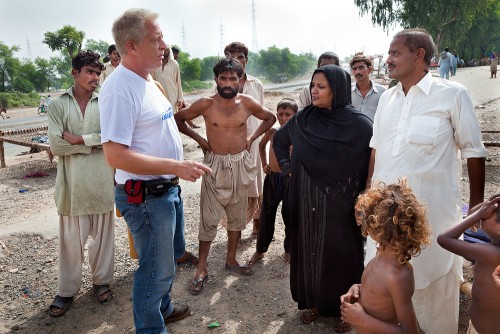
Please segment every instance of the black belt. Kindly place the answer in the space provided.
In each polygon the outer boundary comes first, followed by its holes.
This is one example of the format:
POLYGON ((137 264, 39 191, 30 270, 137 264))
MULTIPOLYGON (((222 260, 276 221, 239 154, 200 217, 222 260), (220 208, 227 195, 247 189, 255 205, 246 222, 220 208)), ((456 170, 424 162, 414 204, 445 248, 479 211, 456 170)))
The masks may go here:
MULTIPOLYGON (((175 186, 179 184, 179 177, 175 177, 171 179, 157 179, 145 181, 143 182, 145 194, 147 195, 149 194, 160 195, 165 193, 170 187, 175 186)), ((116 184, 116 187, 120 189, 125 190, 125 184, 116 184)))

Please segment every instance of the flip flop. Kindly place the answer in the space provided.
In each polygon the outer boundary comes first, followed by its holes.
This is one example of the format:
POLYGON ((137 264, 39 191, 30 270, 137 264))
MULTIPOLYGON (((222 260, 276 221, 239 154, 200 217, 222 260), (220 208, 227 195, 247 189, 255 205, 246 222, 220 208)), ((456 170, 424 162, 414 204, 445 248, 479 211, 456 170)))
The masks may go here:
POLYGON ((238 274, 245 276, 249 276, 253 273, 252 268, 249 264, 241 265, 239 263, 234 265, 231 265, 226 263, 225 265, 225 269, 228 270, 232 271, 238 274))
POLYGON ((57 294, 52 303, 49 307, 49 315, 52 317, 59 317, 63 315, 67 312, 71 305, 74 299, 74 297, 62 297, 58 295, 57 294), (56 308, 60 310, 56 312, 52 308, 56 308))
POLYGON ((94 283, 93 287, 94 291, 94 294, 98 302, 102 304, 107 302, 112 299, 112 292, 108 284, 104 285, 95 285, 94 283))
POLYGON ((187 289, 189 293, 193 295, 197 295, 201 293, 204 287, 204 285, 208 280, 208 273, 206 276, 202 277, 201 277, 197 280, 194 279, 190 281, 188 286, 187 289), (195 289, 199 286, 200 287, 199 290, 197 290, 195 289))
POLYGON ((318 316, 317 312, 315 310, 311 309, 306 309, 301 313, 300 320, 306 325, 317 320, 318 316))
POLYGON ((199 261, 198 257, 197 257, 190 252, 185 252, 188 254, 186 258, 181 260, 177 260, 177 265, 185 264, 188 265, 197 265, 199 261))

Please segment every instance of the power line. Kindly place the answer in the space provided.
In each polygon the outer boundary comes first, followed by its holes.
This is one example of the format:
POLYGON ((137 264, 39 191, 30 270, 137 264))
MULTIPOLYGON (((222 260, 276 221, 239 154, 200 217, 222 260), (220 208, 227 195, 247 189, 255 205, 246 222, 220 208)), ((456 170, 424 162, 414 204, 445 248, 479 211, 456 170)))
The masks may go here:
POLYGON ((219 50, 223 50, 225 46, 224 41, 224 25, 222 23, 222 19, 220 22, 219 29, 220 45, 219 50))
POLYGON ((31 59, 31 49, 30 42, 28 36, 29 35, 26 35, 26 39, 27 51, 28 58, 31 59))
POLYGON ((256 17, 255 0, 252 0, 252 6, 251 4, 252 12, 252 46, 253 52, 257 53, 258 51, 257 33, 256 22, 256 17))
POLYGON ((182 38, 183 50, 184 52, 188 52, 187 37, 186 29, 185 28, 183 20, 182 23, 182 31, 181 29, 182 38))

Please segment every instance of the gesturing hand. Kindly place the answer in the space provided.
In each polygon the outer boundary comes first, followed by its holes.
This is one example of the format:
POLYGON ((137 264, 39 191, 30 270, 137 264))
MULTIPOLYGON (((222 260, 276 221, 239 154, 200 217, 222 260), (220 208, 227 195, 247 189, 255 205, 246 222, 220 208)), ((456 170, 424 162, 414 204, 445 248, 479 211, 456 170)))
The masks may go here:
POLYGON ((180 161, 180 166, 178 166, 178 170, 176 174, 179 178, 189 181, 193 182, 195 181, 207 173, 211 173, 211 169, 208 167, 200 163, 188 160, 180 161))

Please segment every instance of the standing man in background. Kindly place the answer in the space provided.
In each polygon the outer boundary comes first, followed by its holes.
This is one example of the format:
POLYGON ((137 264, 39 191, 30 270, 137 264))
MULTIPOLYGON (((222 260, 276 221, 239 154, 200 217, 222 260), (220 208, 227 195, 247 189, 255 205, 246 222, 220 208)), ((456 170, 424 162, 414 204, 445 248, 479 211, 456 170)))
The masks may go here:
MULTIPOLYGON (((339 66, 339 59, 336 53, 332 52, 323 52, 318 59, 317 68, 321 68, 319 67, 332 64, 339 66)), ((297 103, 299 112, 300 111, 312 103, 311 99, 310 84, 306 84, 300 94, 297 103)))
POLYGON ((137 333, 167 333, 165 324, 180 320, 191 314, 188 305, 173 305, 170 294, 176 269, 175 259, 181 257, 185 247, 183 225, 183 203, 180 193, 179 178, 194 181, 211 170, 202 164, 183 160, 183 149, 180 135, 174 120, 174 109, 157 86, 150 73, 161 65, 164 51, 167 47, 163 39, 163 33, 157 21, 158 14, 145 9, 129 9, 114 21, 112 31, 118 50, 122 56, 121 64, 104 84, 101 90, 99 103, 101 114, 102 141, 106 159, 110 166, 116 169, 116 183, 115 196, 116 206, 123 215, 133 237, 139 265, 134 275, 133 296, 133 306, 135 329, 137 333))
MULTIPOLYGON (((243 68, 243 74, 240 80, 238 92, 251 96, 255 99, 263 106, 264 100, 264 91, 262 82, 258 79, 248 74, 245 69, 248 62, 248 49, 245 44, 238 42, 233 42, 226 46, 224 50, 226 57, 232 58, 238 61, 243 68)), ((260 220, 260 208, 262 200, 263 180, 263 170, 258 167, 256 179, 250 186, 248 190, 247 222, 253 218, 253 224, 252 235, 256 237, 258 232, 260 220)), ((259 143, 262 138, 262 135, 253 142, 249 151, 252 155, 256 163, 256 166, 261 166, 261 161, 259 151, 259 143)), ((254 133, 262 121, 251 115, 247 118, 247 133, 249 136, 254 133)))
POLYGON ((88 244, 89 263, 91 270, 95 296, 100 303, 108 301, 112 296, 110 286, 114 271, 114 198, 113 169, 107 165, 101 145, 100 128, 100 116, 98 106, 98 98, 95 92, 99 84, 99 77, 104 67, 99 61, 99 55, 91 51, 81 51, 72 60, 72 74, 75 85, 60 96, 51 101, 48 125, 51 152, 58 157, 58 164, 54 196, 59 217, 59 250, 58 293, 49 309, 49 314, 53 317, 58 317, 64 314, 69 308, 81 286, 84 248, 89 235, 92 239, 88 244))
POLYGON ((105 68, 102 72, 101 74, 100 81, 101 86, 109 75, 113 72, 120 63, 120 59, 121 59, 120 55, 117 50, 115 44, 111 44, 108 48, 108 53, 110 61, 104 64, 105 68))
MULTIPOLYGON (((412 300, 420 326, 427 333, 457 333, 459 310, 459 286, 462 279, 462 258, 441 248, 437 243, 437 236, 461 219, 460 173, 462 169, 460 157, 466 159, 470 185, 469 208, 484 201, 485 167, 486 151, 481 139, 481 132, 475 115, 472 100, 465 87, 458 83, 433 77, 429 70, 434 48, 433 38, 426 30, 417 28, 400 31, 394 36, 389 49, 389 56, 386 61, 390 78, 398 80, 398 84, 384 93, 380 99, 373 126, 373 136, 370 142, 372 149, 370 164, 373 176, 369 174, 367 186, 381 182, 388 184, 396 182, 402 177, 406 177, 414 193, 427 207, 428 220, 432 230, 432 244, 424 249, 419 256, 411 260, 415 277, 415 290, 412 300)), ((376 246, 372 238, 367 238, 365 264, 375 256, 376 246)))
POLYGON ((174 46, 172 49, 173 56, 174 60, 176 60, 177 61, 179 56, 180 50, 176 47, 174 46))
POLYGON ((350 62, 351 72, 355 79, 355 82, 351 84, 351 97, 353 106, 367 116, 373 121, 374 117, 381 94, 387 89, 385 87, 370 80, 370 75, 373 69, 372 64, 372 60, 361 53, 356 55, 350 62))

